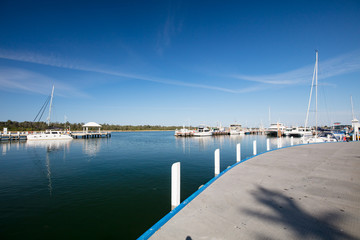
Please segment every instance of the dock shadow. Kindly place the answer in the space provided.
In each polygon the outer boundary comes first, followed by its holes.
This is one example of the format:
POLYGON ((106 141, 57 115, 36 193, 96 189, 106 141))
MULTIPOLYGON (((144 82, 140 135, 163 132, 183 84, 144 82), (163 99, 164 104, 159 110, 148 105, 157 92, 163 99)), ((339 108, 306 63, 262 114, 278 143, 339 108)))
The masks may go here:
MULTIPOLYGON (((334 211, 330 212, 324 212, 315 216, 300 207, 295 200, 279 192, 270 190, 259 186, 257 190, 252 193, 256 201, 272 210, 271 214, 257 212, 250 209, 241 209, 241 212, 255 217, 273 224, 277 224, 283 228, 291 231, 300 239, 319 239, 324 240, 347 239, 352 240, 358 239, 352 236, 338 228, 335 223, 343 221, 346 217, 341 211, 337 212, 334 211)), ((269 237, 259 233, 258 235, 258 239, 270 239, 269 237)))

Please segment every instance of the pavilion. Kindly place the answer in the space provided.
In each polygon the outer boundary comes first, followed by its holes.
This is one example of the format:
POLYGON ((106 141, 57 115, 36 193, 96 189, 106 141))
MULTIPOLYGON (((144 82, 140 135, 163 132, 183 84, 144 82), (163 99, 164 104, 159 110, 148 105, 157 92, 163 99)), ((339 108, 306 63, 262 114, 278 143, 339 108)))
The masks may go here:
POLYGON ((89 122, 82 126, 83 128, 83 132, 84 132, 88 133, 88 129, 91 128, 98 128, 99 134, 100 132, 100 130, 102 126, 100 124, 93 122, 89 122))

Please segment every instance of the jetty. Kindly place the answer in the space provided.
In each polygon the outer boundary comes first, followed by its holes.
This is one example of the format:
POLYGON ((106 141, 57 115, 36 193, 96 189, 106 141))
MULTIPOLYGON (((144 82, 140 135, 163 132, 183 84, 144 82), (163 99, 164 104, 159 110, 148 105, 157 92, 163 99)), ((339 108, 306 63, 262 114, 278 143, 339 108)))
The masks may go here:
POLYGON ((249 239, 360 239, 360 142, 339 142, 335 143, 300 145, 267 152, 244 160, 227 169, 202 187, 190 197, 184 201, 138 239, 146 239, 249 239))
POLYGON ((27 140, 27 136, 28 132, 19 132, 13 133, 9 132, 3 133, 0 132, 0 141, 14 141, 27 140))
MULTIPOLYGON (((89 131, 87 132, 79 131, 77 132, 70 132, 70 136, 71 136, 75 139, 79 139, 98 138, 110 138, 111 136, 111 132, 105 131, 89 131)), ((21 132, 13 133, 10 132, 6 133, 0 133, 0 141, 26 141, 28 136, 29 132, 21 132)), ((40 133, 42 132, 37 132, 40 133)))
POLYGON ((71 132, 70 136, 71 135, 74 139, 83 138, 81 139, 96 138, 107 138, 111 137, 111 132, 100 131, 92 132, 84 132, 81 131, 77 132, 71 132))
MULTIPOLYGON (((71 131, 73 132, 68 131, 67 134, 69 134, 72 138, 76 139, 81 138, 81 139, 96 138, 107 138, 111 137, 111 132, 107 131, 101 131, 101 125, 94 122, 90 122, 84 125, 83 126, 83 131, 71 131), (98 130, 89 130, 89 128, 95 128, 98 130)), ((13 133, 7 130, 7 128, 4 128, 3 132, 0 132, 0 141, 12 141, 27 140, 27 136, 30 134, 37 133, 41 133, 41 131, 33 132, 34 131, 28 132, 19 132, 13 133)))
MULTIPOLYGON (((245 135, 249 134, 254 135, 263 135, 265 134, 265 130, 264 129, 256 128, 247 128, 245 132, 245 135)), ((194 133, 196 130, 181 131, 181 130, 178 131, 176 130, 174 135, 177 137, 194 137, 194 133)), ((214 131, 212 132, 212 136, 229 135, 230 135, 230 130, 226 130, 224 131, 214 131)))

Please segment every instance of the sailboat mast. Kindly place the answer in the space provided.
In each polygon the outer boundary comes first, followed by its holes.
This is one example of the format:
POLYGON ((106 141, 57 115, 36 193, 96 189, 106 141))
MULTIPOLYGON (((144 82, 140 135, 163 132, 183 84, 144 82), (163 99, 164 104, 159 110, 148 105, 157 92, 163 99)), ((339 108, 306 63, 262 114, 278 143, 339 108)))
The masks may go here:
POLYGON ((352 113, 353 119, 355 119, 355 117, 353 107, 353 102, 352 97, 351 95, 351 99, 352 113))
POLYGON ((315 110, 316 126, 315 135, 317 138, 318 119, 317 117, 318 115, 317 109, 318 107, 318 103, 317 99, 318 89, 317 91, 318 87, 318 50, 316 50, 316 65, 315 63, 316 67, 315 80, 315 87, 316 95, 315 93, 316 99, 316 106, 315 110))
POLYGON ((314 69, 312 80, 310 93, 308 107, 306 116, 305 125, 305 129, 307 128, 309 115, 311 103, 313 89, 315 77, 316 69, 316 64, 315 62, 314 69))
POLYGON ((269 127, 271 124, 271 114, 270 105, 269 108, 269 127))
POLYGON ((47 120, 48 120, 48 126, 50 126, 50 120, 52 105, 53 96, 54 90, 54 84, 53 86, 51 96, 50 102, 49 113, 47 120))

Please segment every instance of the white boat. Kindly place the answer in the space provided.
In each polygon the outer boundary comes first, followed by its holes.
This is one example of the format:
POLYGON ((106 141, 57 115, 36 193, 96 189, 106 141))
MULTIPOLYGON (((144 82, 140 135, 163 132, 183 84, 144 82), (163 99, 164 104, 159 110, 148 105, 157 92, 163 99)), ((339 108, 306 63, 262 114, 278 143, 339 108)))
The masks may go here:
POLYGON ((308 137, 313 135, 311 130, 310 128, 298 127, 293 127, 289 129, 287 129, 287 131, 285 133, 286 136, 301 137, 308 137))
MULTIPOLYGON (((71 140, 73 139, 69 132, 67 131, 51 130, 47 130, 44 132, 36 133, 32 133, 27 135, 27 139, 28 141, 49 140, 71 140)), ((51 94, 49 110, 49 114, 47 119, 48 123, 48 127, 50 124, 50 119, 51 115, 52 103, 54 92, 54 86, 53 86, 51 94)), ((38 117, 36 116, 34 120, 38 117)), ((39 110, 42 111, 42 110, 43 109, 39 110)), ((44 103, 44 105, 43 108, 45 105, 44 103)))
POLYGON ((196 131, 194 131, 193 135, 199 137, 212 136, 213 132, 210 128, 206 127, 207 126, 200 125, 196 131))
POLYGON ((286 127, 284 133, 285 136, 290 136, 291 132, 293 131, 293 127, 286 127))
POLYGON ((316 49, 316 57, 312 82, 310 93, 308 108, 305 123, 305 129, 307 129, 308 120, 310 107, 313 88, 315 85, 315 121, 316 123, 315 128, 315 132, 314 136, 305 136, 302 138, 302 142, 305 143, 311 143, 332 142, 337 142, 337 139, 333 133, 329 132, 322 132, 318 133, 318 129, 317 108, 318 107, 317 102, 317 96, 318 76, 318 52, 316 49))
POLYGON ((273 123, 275 124, 271 124, 270 127, 265 130, 265 134, 269 136, 280 136, 284 135, 286 127, 281 123, 273 123))
POLYGON ((178 130, 178 129, 175 130, 175 134, 173 135, 178 136, 184 136, 191 135, 194 131, 195 130, 191 130, 184 127, 186 126, 183 126, 183 128, 178 130))
POLYGON ((308 143, 319 143, 332 142, 336 142, 338 141, 336 137, 333 133, 329 132, 322 132, 312 137, 305 139, 305 142, 308 143))
POLYGON ((245 133, 245 132, 240 124, 231 124, 230 127, 230 135, 244 135, 245 133))
POLYGON ((29 141, 48 140, 71 140, 73 139, 69 132, 60 131, 54 130, 47 130, 44 132, 28 134, 27 136, 27 140, 29 141))

